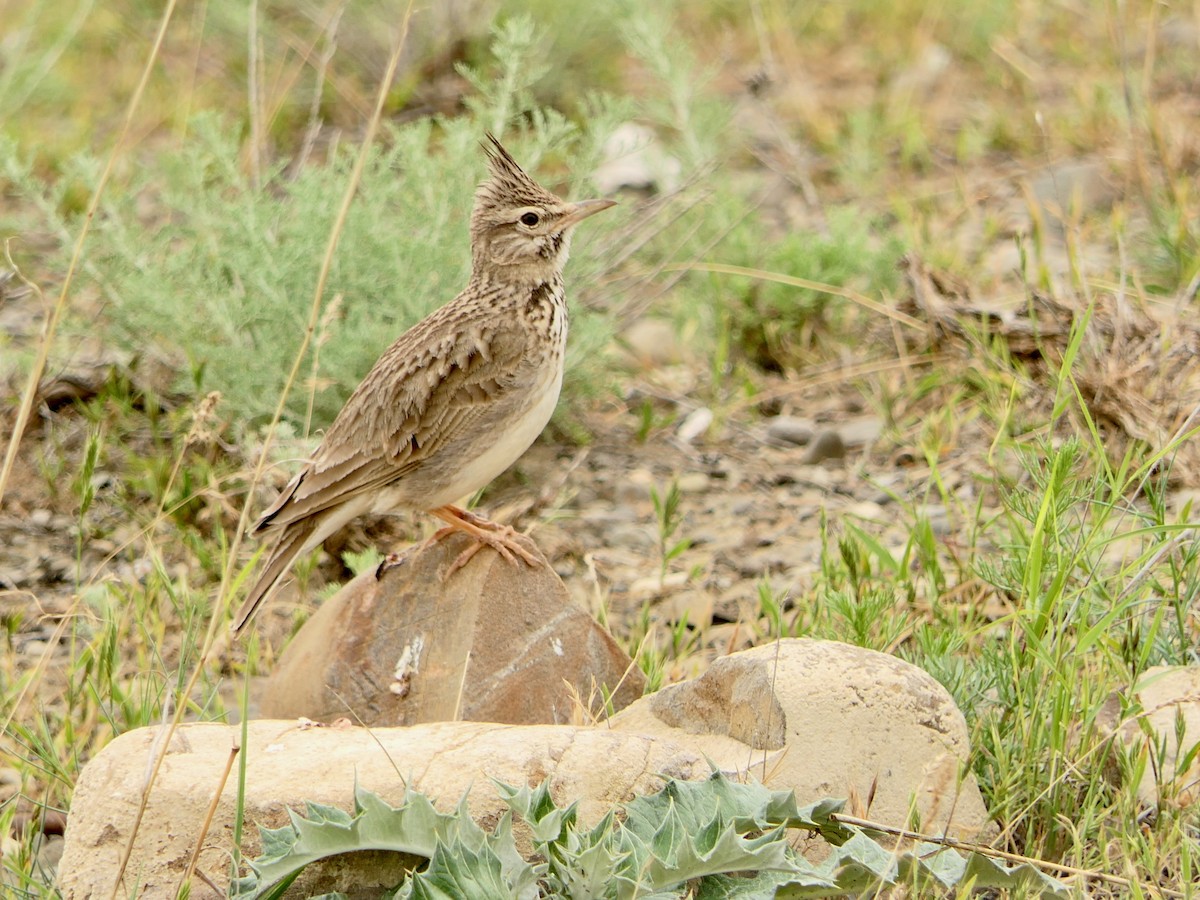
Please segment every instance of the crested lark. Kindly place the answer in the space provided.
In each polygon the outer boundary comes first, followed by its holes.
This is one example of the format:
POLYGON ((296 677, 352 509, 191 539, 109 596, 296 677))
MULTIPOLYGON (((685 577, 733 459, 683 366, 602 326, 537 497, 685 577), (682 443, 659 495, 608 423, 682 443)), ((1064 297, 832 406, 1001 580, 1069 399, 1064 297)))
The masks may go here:
POLYGON ((559 396, 564 367, 567 315, 562 275, 574 227, 585 218, 615 204, 609 200, 564 201, 534 182, 495 138, 488 134, 490 178, 478 188, 470 224, 472 273, 465 291, 408 330, 385 351, 348 400, 310 460, 262 517, 254 530, 276 535, 275 545, 234 621, 234 632, 241 630, 295 561, 359 515, 410 509, 425 510, 449 524, 436 537, 457 529, 468 533, 478 541, 454 562, 457 568, 481 545, 489 545, 509 561, 537 562, 516 540, 513 531, 451 504, 489 483, 523 453, 547 424, 559 396))

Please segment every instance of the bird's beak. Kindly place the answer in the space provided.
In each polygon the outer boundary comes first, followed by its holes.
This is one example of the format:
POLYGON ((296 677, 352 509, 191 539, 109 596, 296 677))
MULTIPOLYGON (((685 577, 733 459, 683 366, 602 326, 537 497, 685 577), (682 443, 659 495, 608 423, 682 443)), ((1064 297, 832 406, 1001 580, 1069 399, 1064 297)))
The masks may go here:
POLYGON ((559 231, 572 226, 592 215, 616 205, 616 201, 605 199, 590 199, 570 204, 566 215, 558 221, 557 227, 559 231))

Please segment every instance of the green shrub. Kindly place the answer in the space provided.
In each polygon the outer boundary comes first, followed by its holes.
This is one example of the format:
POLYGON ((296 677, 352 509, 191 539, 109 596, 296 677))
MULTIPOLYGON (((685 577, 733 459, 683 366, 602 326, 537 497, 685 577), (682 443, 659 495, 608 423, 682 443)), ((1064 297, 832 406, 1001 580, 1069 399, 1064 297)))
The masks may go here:
MULTIPOLYGON (((824 231, 793 231, 774 243, 761 233, 762 228, 746 227, 735 231, 721 248, 723 261, 777 276, 800 278, 839 288, 850 288, 872 297, 895 289, 898 275, 896 264, 903 250, 896 236, 883 231, 853 207, 830 210, 824 231)), ((861 312, 845 299, 822 291, 796 287, 775 281, 739 278, 735 281, 724 279, 717 307, 724 319, 734 346, 759 367, 774 371, 798 368, 829 353, 816 347, 818 339, 844 338, 861 332, 853 325, 861 312)))

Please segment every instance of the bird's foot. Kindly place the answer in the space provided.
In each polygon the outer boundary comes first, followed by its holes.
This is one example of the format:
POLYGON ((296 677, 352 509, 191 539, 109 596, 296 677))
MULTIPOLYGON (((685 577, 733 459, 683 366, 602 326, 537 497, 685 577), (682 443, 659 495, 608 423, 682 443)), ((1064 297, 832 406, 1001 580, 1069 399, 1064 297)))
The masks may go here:
POLYGON ((446 506, 431 511, 431 513, 446 522, 447 526, 438 530, 425 544, 433 543, 457 531, 465 532, 473 538, 475 542, 462 551, 445 572, 446 578, 467 564, 484 545, 490 547, 511 564, 515 566, 519 559, 531 567, 541 564, 541 560, 528 551, 518 540, 520 533, 508 525, 500 524, 455 506, 446 506))

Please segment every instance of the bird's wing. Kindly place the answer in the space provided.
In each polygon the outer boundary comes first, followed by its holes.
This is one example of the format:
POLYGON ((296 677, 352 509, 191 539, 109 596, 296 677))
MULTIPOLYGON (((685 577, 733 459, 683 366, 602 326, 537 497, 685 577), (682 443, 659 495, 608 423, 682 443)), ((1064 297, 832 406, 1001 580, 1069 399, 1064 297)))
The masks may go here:
POLYGON ((486 408, 514 390, 520 390, 533 375, 524 364, 528 333, 517 323, 495 316, 461 324, 455 329, 437 328, 436 314, 402 335, 381 357, 349 399, 307 466, 294 478, 260 520, 256 530, 284 526, 368 492, 374 492, 410 473, 445 443, 469 429, 486 408), (442 332, 441 340, 430 340, 430 332, 442 332))

